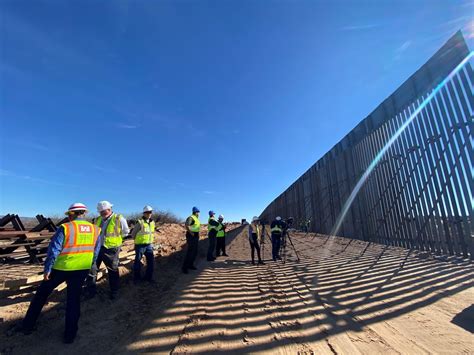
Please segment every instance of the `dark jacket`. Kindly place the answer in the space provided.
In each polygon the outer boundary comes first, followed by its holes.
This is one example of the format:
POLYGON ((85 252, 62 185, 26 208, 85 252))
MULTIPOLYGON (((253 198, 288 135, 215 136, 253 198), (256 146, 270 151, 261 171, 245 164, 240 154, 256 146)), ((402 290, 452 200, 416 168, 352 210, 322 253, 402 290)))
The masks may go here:
MULTIPOLYGON (((271 224, 270 228, 272 229, 276 226, 279 226, 282 230, 283 231, 286 227, 286 223, 282 221, 280 221, 274 220, 271 224)), ((275 234, 277 233, 273 232, 271 232, 275 234)))
MULTIPOLYGON (((219 222, 216 220, 212 218, 210 218, 208 223, 210 226, 217 227, 219 226, 219 222)), ((211 230, 209 229, 208 236, 211 237, 216 237, 217 233, 217 230, 215 229, 211 230)), ((209 228, 209 226, 207 227, 209 228)))

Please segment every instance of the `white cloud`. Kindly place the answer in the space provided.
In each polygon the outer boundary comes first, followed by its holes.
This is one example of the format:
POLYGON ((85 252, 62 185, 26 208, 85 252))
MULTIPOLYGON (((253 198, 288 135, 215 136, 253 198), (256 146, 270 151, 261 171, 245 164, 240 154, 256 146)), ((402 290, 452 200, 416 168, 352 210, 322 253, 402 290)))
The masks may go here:
POLYGON ((23 180, 30 181, 35 183, 51 185, 59 186, 78 187, 75 185, 62 183, 43 179, 34 177, 27 175, 18 174, 14 172, 8 170, 0 169, 0 176, 4 176, 23 180))
POLYGON ((52 150, 48 147, 44 145, 27 140, 15 139, 6 139, 9 143, 13 144, 27 148, 40 151, 49 151, 52 150))
POLYGON ((205 194, 214 194, 215 192, 216 191, 212 191, 206 190, 202 192, 205 194))
POLYGON ((406 41, 396 50, 398 53, 402 53, 407 50, 410 46, 412 42, 413 41, 408 40, 406 41))
MULTIPOLYGON (((69 44, 64 41, 59 41, 57 36, 51 35, 59 31, 51 30, 47 32, 36 26, 35 26, 19 17, 16 16, 11 13, 5 13, 4 18, 5 26, 8 31, 13 33, 30 46, 35 47, 38 51, 38 57, 44 59, 43 55, 51 55, 54 60, 60 59, 65 62, 82 63, 90 63, 90 60, 81 53, 70 46, 69 44)), ((33 50, 36 54, 37 51, 33 50)))
POLYGON ((102 166, 95 165, 92 167, 98 171, 102 172, 103 173, 116 173, 117 171, 116 169, 104 167, 102 166))
POLYGON ((134 125, 122 123, 118 123, 116 126, 117 128, 124 129, 135 129, 139 127, 138 125, 134 125))
POLYGON ((395 54, 394 61, 396 61, 400 60, 404 52, 406 52, 408 48, 412 45, 412 41, 410 40, 408 40, 403 43, 395 50, 395 54))
POLYGON ((345 31, 357 31, 368 30, 380 27, 380 25, 378 24, 369 24, 365 25, 359 25, 345 26, 341 28, 340 29, 340 30, 345 31))

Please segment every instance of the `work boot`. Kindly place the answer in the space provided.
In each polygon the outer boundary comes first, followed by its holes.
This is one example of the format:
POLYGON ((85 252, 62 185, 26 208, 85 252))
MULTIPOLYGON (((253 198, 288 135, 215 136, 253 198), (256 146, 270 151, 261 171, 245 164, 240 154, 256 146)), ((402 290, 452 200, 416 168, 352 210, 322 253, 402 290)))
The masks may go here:
POLYGON ((253 259, 252 261, 252 265, 255 265, 255 261, 253 259))
POLYGON ((264 265, 264 263, 261 259, 260 261, 259 259, 258 264, 263 265, 264 265))

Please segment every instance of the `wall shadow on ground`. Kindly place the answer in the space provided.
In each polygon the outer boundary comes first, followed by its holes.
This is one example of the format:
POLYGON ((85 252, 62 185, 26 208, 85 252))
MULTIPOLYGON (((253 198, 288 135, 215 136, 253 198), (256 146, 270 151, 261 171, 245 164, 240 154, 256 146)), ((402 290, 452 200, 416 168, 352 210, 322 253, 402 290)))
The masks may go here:
POLYGON ((188 351, 205 352, 223 351, 246 352, 269 351, 284 347, 289 344, 301 344, 301 351, 311 351, 304 344, 323 340, 329 336, 351 331, 361 331, 365 326, 392 319, 423 307, 472 287, 474 273, 472 263, 457 264, 428 259, 424 260, 413 256, 409 250, 341 238, 334 240, 324 236, 304 236, 300 234, 292 237, 301 258, 297 263, 290 248, 286 264, 269 262, 264 267, 252 266, 242 260, 232 259, 226 269, 216 265, 204 270, 184 288, 175 302, 165 313, 154 315, 155 319, 145 326, 139 337, 121 346, 120 351, 167 352, 184 352, 188 351))

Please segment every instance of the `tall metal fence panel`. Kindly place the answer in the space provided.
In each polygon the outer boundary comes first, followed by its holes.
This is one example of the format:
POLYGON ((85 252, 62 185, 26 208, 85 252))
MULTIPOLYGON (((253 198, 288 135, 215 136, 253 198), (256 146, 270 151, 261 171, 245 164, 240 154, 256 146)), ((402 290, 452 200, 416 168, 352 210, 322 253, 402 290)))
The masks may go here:
POLYGON ((474 112, 472 55, 459 31, 425 64, 296 181, 264 210, 260 217, 269 221, 276 216, 293 217, 297 223, 309 220, 309 229, 315 232, 331 234, 409 248, 431 251, 438 254, 455 255, 473 258, 473 209, 474 175, 473 124, 474 112))

